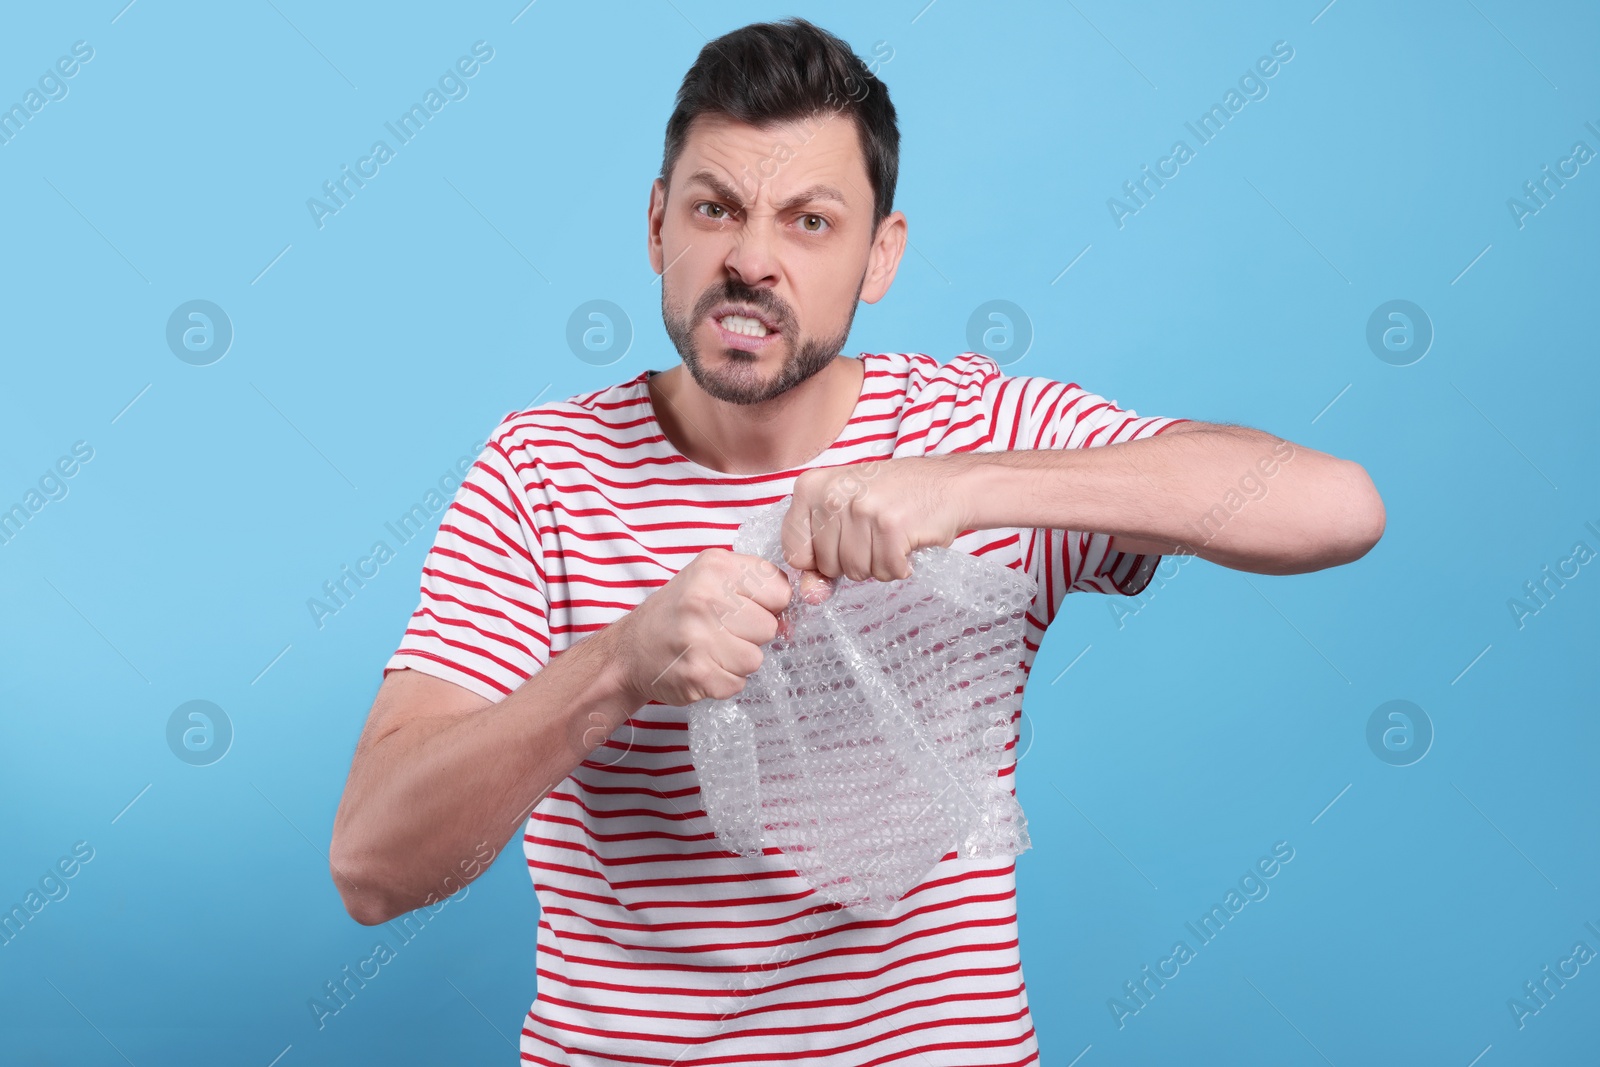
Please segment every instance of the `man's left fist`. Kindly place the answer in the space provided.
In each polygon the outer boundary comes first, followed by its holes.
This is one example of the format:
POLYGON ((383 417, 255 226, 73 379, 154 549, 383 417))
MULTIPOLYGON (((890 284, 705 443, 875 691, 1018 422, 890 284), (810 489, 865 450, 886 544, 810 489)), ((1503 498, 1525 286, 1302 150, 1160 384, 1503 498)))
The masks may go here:
POLYGON ((817 571, 831 578, 842 576, 859 581, 874 578, 885 582, 910 576, 909 554, 926 546, 947 547, 965 527, 960 505, 962 483, 955 478, 960 457, 905 457, 807 470, 795 479, 792 503, 783 523, 782 550, 789 564, 796 569, 817 571))

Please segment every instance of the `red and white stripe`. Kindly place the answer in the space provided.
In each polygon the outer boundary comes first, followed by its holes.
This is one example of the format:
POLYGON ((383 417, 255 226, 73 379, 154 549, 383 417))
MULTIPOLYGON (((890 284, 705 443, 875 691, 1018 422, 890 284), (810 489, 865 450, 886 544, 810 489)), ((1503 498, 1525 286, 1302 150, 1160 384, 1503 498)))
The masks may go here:
MULTIPOLYGON (((831 1067, 889 1064, 1026 1064, 1039 1057, 1017 950, 1014 861, 967 861, 948 854, 886 917, 868 916, 819 901, 777 853, 746 859, 720 849, 700 804, 682 708, 650 703, 537 805, 525 828, 524 849, 539 903, 536 998, 522 1028, 522 1060, 535 1064, 729 1065, 776 1061, 831 1067)), ((489 700, 501 699, 565 648, 628 612, 707 547, 726 547, 749 509, 787 497, 800 470, 887 458, 998 450, 1082 448, 1148 437, 1181 420, 1138 416, 1072 384, 1003 373, 990 358, 967 352, 942 365, 924 354, 867 353, 861 397, 841 438, 802 468, 760 475, 723 474, 688 460, 665 438, 653 413, 645 371, 625 383, 511 414, 501 423, 457 494, 423 567, 420 604, 386 670, 410 667, 458 684, 489 700)), ((1058 530, 996 529, 961 533, 953 547, 1032 573, 1040 588, 1028 618, 1025 669, 1068 591, 1138 593, 1159 557, 1118 552, 1108 535, 1058 530)))

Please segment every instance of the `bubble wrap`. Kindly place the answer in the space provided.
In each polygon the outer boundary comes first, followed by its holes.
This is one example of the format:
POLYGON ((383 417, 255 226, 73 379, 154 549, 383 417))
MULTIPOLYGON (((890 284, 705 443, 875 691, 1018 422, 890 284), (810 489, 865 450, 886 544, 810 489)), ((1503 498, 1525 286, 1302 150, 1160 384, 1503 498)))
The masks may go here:
MULTIPOLYGON (((1016 855, 1030 846, 1024 816, 1000 771, 1022 698, 1025 613, 1037 588, 1031 576, 955 549, 926 547, 911 553, 912 576, 893 582, 839 580, 831 598, 816 606, 794 597, 787 612, 793 631, 766 644, 763 664, 731 699, 699 701, 687 709, 690 752, 698 772, 704 808, 723 847, 748 857, 775 847, 825 900, 885 913, 949 851, 971 860, 1016 855)), ((732 550, 769 559, 798 581, 782 557, 780 527, 791 498, 754 511, 736 533, 732 550)))

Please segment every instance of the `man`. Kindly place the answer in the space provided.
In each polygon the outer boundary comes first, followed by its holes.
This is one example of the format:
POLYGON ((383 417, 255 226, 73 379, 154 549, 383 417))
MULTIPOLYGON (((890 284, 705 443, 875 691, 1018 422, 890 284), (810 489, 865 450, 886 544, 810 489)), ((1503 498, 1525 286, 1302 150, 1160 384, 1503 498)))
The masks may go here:
POLYGON ((522 1060, 538 1064, 1029 1063, 1039 1055, 1018 959, 1013 862, 944 859, 884 918, 824 904, 778 854, 746 859, 720 849, 701 806, 686 743, 684 705, 738 693, 782 623, 792 586, 780 568, 727 549, 752 508, 793 495, 783 542, 791 569, 862 580, 903 578, 916 547, 953 545, 1036 577, 1025 667, 1066 592, 1139 593, 1162 553, 1189 552, 1229 567, 1272 575, 1301 572, 1357 560, 1382 535, 1383 506, 1361 467, 1250 429, 1138 416, 1072 384, 1002 374, 991 359, 968 352, 945 364, 920 354, 840 355, 859 299, 875 303, 889 290, 906 243, 907 220, 892 208, 899 138, 887 90, 842 41, 801 20, 745 27, 708 44, 682 82, 648 209, 649 260, 662 278, 663 317, 683 365, 508 416, 493 433, 444 519, 423 571, 421 602, 387 671, 352 765, 333 833, 332 873, 352 917, 374 924, 459 891, 526 819, 523 844, 539 901, 537 998, 522 1028, 522 1060))

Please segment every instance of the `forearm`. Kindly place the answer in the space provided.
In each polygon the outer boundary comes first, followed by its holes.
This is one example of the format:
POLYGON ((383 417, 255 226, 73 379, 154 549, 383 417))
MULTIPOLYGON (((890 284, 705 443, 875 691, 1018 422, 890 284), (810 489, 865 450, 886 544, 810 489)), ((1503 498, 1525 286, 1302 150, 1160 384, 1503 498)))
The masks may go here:
POLYGON ((360 921, 376 923, 455 893, 481 871, 526 818, 531 808, 644 702, 629 691, 621 664, 618 628, 614 624, 572 645, 500 702, 451 714, 415 719, 364 744, 357 754, 335 824, 331 861, 336 883, 360 921))
POLYGON ((1320 569, 1356 560, 1374 544, 1383 530, 1383 506, 1361 466, 1253 429, 1181 423, 1156 436, 1137 441, 1080 449, 979 453, 963 457, 954 483, 970 530, 1009 527, 1065 529, 1113 534, 1124 548, 1197 555, 1225 566, 1261 573, 1286 574, 1320 569))

